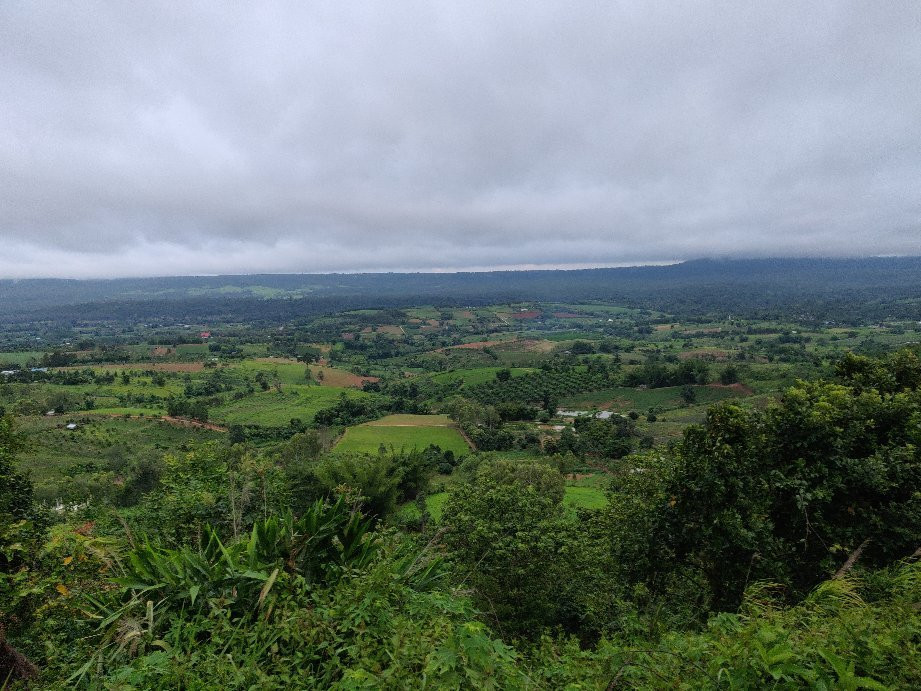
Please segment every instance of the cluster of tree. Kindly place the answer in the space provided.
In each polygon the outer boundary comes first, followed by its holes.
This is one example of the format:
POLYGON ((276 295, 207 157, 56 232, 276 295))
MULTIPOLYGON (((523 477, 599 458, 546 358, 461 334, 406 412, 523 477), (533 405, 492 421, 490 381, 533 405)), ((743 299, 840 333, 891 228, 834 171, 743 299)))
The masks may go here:
POLYGON ((600 360, 591 360, 585 365, 573 365, 569 363, 549 363, 539 371, 502 379, 498 378, 491 381, 464 388, 464 395, 483 404, 496 405, 502 403, 539 404, 550 412, 555 414, 556 402, 562 397, 581 392, 588 392, 616 386, 620 383, 619 366, 600 360))
POLYGON ((644 385, 650 388, 656 388, 710 383, 710 368, 708 363, 702 360, 694 359, 686 360, 671 366, 660 358, 650 357, 643 365, 628 372, 624 375, 623 385, 633 387, 644 385))
POLYGON ((725 403, 711 409, 704 425, 689 427, 680 443, 663 452, 634 457, 618 467, 610 488, 608 508, 574 522, 565 518, 561 482, 539 464, 502 462, 481 468, 471 481, 457 488, 444 511, 449 544, 477 586, 481 606, 495 612, 499 629, 513 623, 518 634, 558 625, 582 637, 620 635, 639 622, 665 630, 695 626, 717 611, 737 611, 752 584, 772 583, 776 596, 789 603, 799 601, 824 579, 845 573, 858 561, 862 569, 879 569, 921 554, 921 459, 918 426, 921 415, 921 361, 907 350, 883 361, 849 356, 838 368, 842 382, 803 382, 785 392, 782 399, 762 412, 725 403))
POLYGON ((186 417, 201 421, 207 421, 209 417, 209 411, 210 403, 207 399, 201 398, 190 398, 179 396, 169 396, 165 401, 167 415, 174 417, 186 417))
POLYGON ((573 426, 564 428, 561 433, 559 439, 548 439, 544 444, 544 451, 548 454, 565 454, 570 453, 580 457, 590 457, 602 459, 619 459, 631 453, 636 447, 639 437, 634 419, 627 416, 613 415, 606 420, 590 415, 575 417, 573 426))
MULTIPOLYGON (((235 382, 221 370, 217 370, 204 377, 188 381, 184 388, 184 396, 190 397, 213 396, 220 393, 233 390, 235 382)), ((264 373, 260 371, 256 376, 258 380, 260 374, 265 377, 264 373)))
POLYGON ((382 398, 364 398, 350 397, 343 394, 335 405, 318 411, 314 416, 314 424, 329 427, 338 426, 348 426, 376 419, 390 410, 391 404, 389 400, 382 398))
POLYGON ((67 391, 55 390, 49 390, 31 397, 18 399, 13 408, 18 415, 42 415, 52 410, 58 414, 86 409, 90 409, 93 405, 93 399, 67 391))
POLYGON ((479 451, 529 450, 535 452, 540 452, 540 437, 533 428, 520 429, 511 427, 505 423, 518 420, 533 420, 539 411, 528 405, 512 402, 499 404, 495 406, 486 405, 458 396, 454 396, 443 403, 442 408, 461 428, 479 451))

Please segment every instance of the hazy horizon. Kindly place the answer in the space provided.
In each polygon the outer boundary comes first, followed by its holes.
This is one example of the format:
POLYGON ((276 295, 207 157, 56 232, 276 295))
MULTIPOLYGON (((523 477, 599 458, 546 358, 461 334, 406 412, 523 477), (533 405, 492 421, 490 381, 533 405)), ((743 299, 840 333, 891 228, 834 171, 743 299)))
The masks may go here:
POLYGON ((818 255, 748 257, 702 257, 684 260, 651 262, 563 265, 532 265, 431 269, 344 270, 330 271, 256 271, 231 273, 223 272, 207 273, 203 272, 98 276, 34 276, 12 277, 0 276, 0 281, 18 282, 23 281, 63 280, 70 281, 118 281, 197 278, 247 278, 259 276, 328 276, 397 275, 401 276, 422 275, 454 275, 476 273, 516 273, 630 269, 649 269, 675 267, 709 261, 714 267, 726 267, 753 262, 782 263, 786 261, 801 262, 848 262, 870 260, 921 260, 921 255, 906 254, 902 255, 856 255, 839 257, 818 255))

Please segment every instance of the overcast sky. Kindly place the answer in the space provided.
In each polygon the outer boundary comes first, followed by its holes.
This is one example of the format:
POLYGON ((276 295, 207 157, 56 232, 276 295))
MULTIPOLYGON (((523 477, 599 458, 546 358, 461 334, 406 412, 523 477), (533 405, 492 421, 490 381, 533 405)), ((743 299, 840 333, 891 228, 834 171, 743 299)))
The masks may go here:
POLYGON ((663 262, 710 256, 921 255, 921 1, 847 2, 572 2, 471 0, 408 2, 45 2, 2 0, 0 4, 0 276, 103 276, 275 272, 422 270, 540 266, 555 267, 663 262))

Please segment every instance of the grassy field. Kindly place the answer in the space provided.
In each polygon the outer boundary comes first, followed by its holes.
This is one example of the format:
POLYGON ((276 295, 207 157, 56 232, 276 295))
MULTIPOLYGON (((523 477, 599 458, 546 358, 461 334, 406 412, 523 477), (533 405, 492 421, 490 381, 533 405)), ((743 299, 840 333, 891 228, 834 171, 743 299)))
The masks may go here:
POLYGON ((368 426, 391 427, 413 426, 430 427, 450 427, 454 426, 453 421, 446 415, 439 414, 435 415, 399 414, 393 414, 364 424, 368 426))
MULTIPOLYGON (((262 372, 270 382, 279 381, 284 385, 303 385, 309 382, 306 376, 308 365, 295 360, 280 358, 260 358, 256 359, 245 360, 231 368, 235 374, 249 378, 254 377, 257 373, 262 372)), ((360 388, 366 379, 345 370, 327 366, 317 365, 309 365, 312 379, 322 386, 360 388)))
MULTIPOLYGON (((685 405, 681 393, 683 387, 667 387, 651 389, 640 389, 624 387, 613 388, 566 397, 560 401, 560 407, 584 409, 594 406, 603 409, 608 409, 622 412, 630 410, 645 411, 653 407, 668 408, 676 408, 685 405)), ((726 398, 744 396, 742 392, 729 388, 705 386, 693 386, 695 397, 695 403, 710 404, 726 398)))
MULTIPOLYGON (((602 476, 593 476, 568 483, 566 487, 563 502, 565 507, 573 511, 577 509, 588 509, 592 510, 602 508, 607 505, 607 499, 601 485, 602 476)), ((426 496, 426 509, 436 523, 440 523, 443 515, 444 508, 449 496, 448 491, 442 491, 426 496)), ((419 517, 419 510, 415 503, 411 502, 402 506, 398 512, 401 517, 408 519, 419 517)))
POLYGON ((576 479, 567 479, 564 497, 564 505, 572 509, 599 509, 607 505, 607 498, 604 491, 604 487, 609 478, 603 474, 592 474, 576 479))
POLYGON ((274 390, 260 391, 241 399, 228 402, 210 411, 210 418, 215 422, 227 425, 236 424, 270 426, 283 426, 288 424, 292 418, 298 418, 305 422, 311 421, 318 410, 335 405, 342 394, 352 397, 360 397, 369 395, 352 389, 314 386, 285 387, 280 393, 274 390))
POLYGON ((366 453, 376 453, 382 444, 387 448, 402 449, 423 449, 434 443, 443 450, 452 450, 457 457, 469 453, 470 448, 459 432, 445 415, 392 415, 373 422, 348 428, 336 447, 334 451, 366 453))
POLYGON ((564 501, 564 505, 573 509, 597 509, 602 508, 607 505, 607 499, 604 493, 601 489, 595 487, 581 486, 568 486, 565 488, 564 501))
MULTIPOLYGON (((470 385, 475 385, 490 381, 496 378, 496 373, 504 368, 496 367, 483 367, 485 368, 463 369, 437 374, 431 377, 432 381, 440 384, 461 381, 465 384, 470 385)), ((535 371, 533 368, 511 368, 512 376, 518 376, 535 371)))
POLYGON ((235 374, 250 378, 261 372, 266 376, 269 382, 279 381, 283 384, 294 385, 302 385, 307 384, 308 380, 305 375, 307 367, 304 363, 289 359, 273 358, 245 360, 230 368, 235 374))
POLYGON ((0 352, 0 363, 24 366, 31 360, 38 362, 43 357, 44 353, 40 351, 15 351, 13 352, 0 352))
POLYGON ((30 473, 35 485, 36 497, 41 501, 78 501, 92 493, 102 496, 117 491, 119 479, 130 465, 160 459, 167 453, 174 453, 184 445, 222 439, 223 434, 204 429, 178 427, 162 421, 75 414, 55 417, 18 417, 17 423, 25 438, 26 448, 18 457, 18 467, 30 473), (76 430, 67 430, 65 424, 72 421, 79 425, 76 430))
POLYGON ((180 356, 184 356, 188 357, 193 356, 198 356, 202 357, 208 354, 208 346, 205 342, 200 344, 181 344, 176 347, 176 353, 180 356))
POLYGON ((147 407, 122 407, 115 406, 111 407, 106 407, 96 408, 90 411, 86 411, 86 415, 94 415, 115 416, 119 415, 142 416, 149 416, 164 415, 166 412, 165 408, 147 407))
MULTIPOLYGON (((436 524, 440 523, 443 515, 444 507, 449 496, 447 491, 441 491, 425 497, 426 509, 436 524)), ((409 502, 398 508, 398 516, 406 520, 418 519, 420 515, 419 509, 415 502, 409 502)))

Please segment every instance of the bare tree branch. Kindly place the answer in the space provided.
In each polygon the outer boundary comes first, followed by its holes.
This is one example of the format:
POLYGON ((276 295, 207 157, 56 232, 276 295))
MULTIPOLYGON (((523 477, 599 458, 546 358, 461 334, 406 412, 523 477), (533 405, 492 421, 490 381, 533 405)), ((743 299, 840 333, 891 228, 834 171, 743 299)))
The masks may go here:
POLYGON ((867 538, 853 551, 843 565, 838 570, 833 577, 833 579, 838 579, 843 577, 849 572, 860 557, 867 546, 871 542, 872 538, 867 538))

